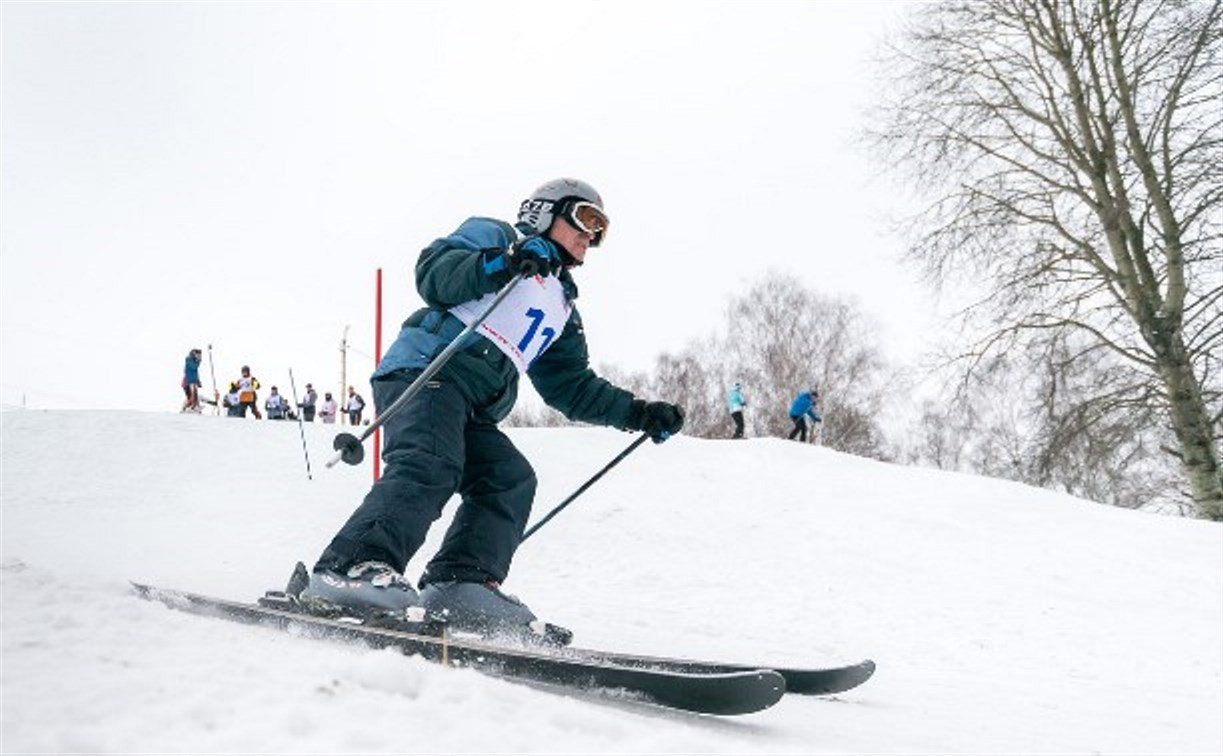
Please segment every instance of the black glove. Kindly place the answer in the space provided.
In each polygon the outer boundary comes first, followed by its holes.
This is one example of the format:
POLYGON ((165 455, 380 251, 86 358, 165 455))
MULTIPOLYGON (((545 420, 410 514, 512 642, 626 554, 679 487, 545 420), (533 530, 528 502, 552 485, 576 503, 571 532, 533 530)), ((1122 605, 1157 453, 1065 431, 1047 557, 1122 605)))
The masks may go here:
POLYGON ((626 427, 629 430, 641 430, 648 434, 655 443, 660 443, 681 430, 683 426, 683 410, 677 405, 660 401, 647 402, 636 398, 632 403, 626 427))
POLYGON ((515 244, 507 254, 510 270, 516 274, 522 274, 529 263, 533 264, 536 272, 540 275, 546 275, 559 272, 562 267, 561 255, 555 243, 542 236, 531 236, 515 244))
POLYGON ((496 249, 484 250, 484 272, 500 286, 508 282, 511 277, 528 272, 545 276, 558 272, 562 267, 561 255, 555 244, 543 236, 532 236, 515 243, 510 249, 503 252, 496 249))

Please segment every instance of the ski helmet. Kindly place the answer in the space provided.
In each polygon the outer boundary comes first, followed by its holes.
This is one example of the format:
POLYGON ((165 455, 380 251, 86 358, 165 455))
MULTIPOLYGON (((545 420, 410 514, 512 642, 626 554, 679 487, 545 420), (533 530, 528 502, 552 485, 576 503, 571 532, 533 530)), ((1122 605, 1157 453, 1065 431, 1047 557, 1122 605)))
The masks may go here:
POLYGON ((590 246, 598 246, 606 234, 607 218, 601 197, 590 184, 576 179, 560 178, 546 183, 538 188, 519 206, 518 223, 526 227, 533 233, 542 234, 548 230, 557 215, 565 217, 577 228, 586 230, 585 226, 578 221, 575 212, 582 206, 593 206, 602 218, 602 227, 589 230, 594 236, 590 246))

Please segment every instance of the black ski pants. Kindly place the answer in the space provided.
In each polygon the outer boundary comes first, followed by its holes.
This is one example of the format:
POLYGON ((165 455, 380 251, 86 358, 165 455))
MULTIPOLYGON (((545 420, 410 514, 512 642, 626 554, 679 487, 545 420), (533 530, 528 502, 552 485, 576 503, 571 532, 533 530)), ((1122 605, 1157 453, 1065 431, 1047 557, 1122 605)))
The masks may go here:
POLYGON ((738 439, 743 438, 744 432, 744 418, 742 410, 737 410, 731 413, 731 416, 735 426, 735 430, 733 438, 738 439))
MULTIPOLYGON (((384 474, 326 548, 314 568, 344 571, 353 564, 368 560, 383 561, 402 572, 423 543, 429 529, 454 493, 461 494, 461 502, 439 550, 427 565, 420 582, 465 581, 504 581, 528 520, 537 482, 532 466, 495 424, 475 421, 471 405, 451 382, 432 381, 384 424, 384 474)), ((397 399, 420 371, 400 371, 373 382, 375 405, 379 413, 397 399)))
POLYGON ((808 438, 808 427, 806 421, 805 416, 797 416, 799 417, 790 416, 794 423, 794 427, 788 435, 788 440, 793 440, 796 436, 800 437, 801 442, 805 443, 808 438))

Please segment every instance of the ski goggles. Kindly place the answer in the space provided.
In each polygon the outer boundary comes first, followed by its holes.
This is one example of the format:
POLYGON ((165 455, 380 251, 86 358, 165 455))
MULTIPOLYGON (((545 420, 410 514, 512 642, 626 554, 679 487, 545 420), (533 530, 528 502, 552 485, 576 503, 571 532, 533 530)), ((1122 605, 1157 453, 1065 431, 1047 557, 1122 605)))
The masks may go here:
POLYGON ((593 237, 589 246, 599 246, 606 234, 609 224, 609 219, 602 209, 593 203, 585 201, 569 201, 564 203, 560 209, 561 215, 578 230, 593 237))

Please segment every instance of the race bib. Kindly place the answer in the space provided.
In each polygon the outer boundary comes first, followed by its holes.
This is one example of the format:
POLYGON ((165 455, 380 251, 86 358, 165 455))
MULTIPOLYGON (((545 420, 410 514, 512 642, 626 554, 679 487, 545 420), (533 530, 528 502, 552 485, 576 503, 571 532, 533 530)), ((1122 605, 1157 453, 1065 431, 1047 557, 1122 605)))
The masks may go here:
MULTIPOLYGON (((561 282, 554 276, 525 278, 479 326, 476 330, 514 362, 520 373, 527 371, 531 365, 563 331, 573 307, 566 299, 561 282)), ((476 321, 497 295, 493 293, 481 298, 450 308, 450 312, 467 326, 476 321)))

